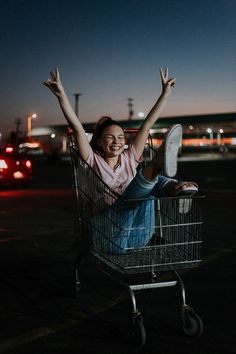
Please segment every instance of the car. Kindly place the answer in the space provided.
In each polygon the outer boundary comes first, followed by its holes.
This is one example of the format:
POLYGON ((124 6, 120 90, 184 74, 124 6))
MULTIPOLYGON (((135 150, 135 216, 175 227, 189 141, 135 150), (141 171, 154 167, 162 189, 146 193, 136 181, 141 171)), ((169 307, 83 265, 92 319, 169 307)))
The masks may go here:
POLYGON ((28 157, 22 156, 17 152, 17 148, 11 145, 7 145, 4 149, 0 150, 0 186, 9 186, 16 185, 27 186, 31 182, 32 178, 32 164, 28 157))

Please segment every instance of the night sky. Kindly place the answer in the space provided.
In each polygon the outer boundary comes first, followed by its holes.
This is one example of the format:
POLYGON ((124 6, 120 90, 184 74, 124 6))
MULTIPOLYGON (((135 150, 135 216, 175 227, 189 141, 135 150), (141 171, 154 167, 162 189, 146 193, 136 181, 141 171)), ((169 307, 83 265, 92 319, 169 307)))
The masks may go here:
POLYGON ((79 109, 80 117, 83 122, 95 122, 102 114, 110 115, 115 119, 126 119, 128 115, 127 97, 133 98, 135 118, 140 111, 147 113, 161 92, 161 83, 159 75, 159 67, 169 66, 170 75, 177 78, 176 87, 173 91, 166 108, 161 116, 175 116, 191 114, 233 112, 236 108, 236 29, 235 25, 236 11, 236 0, 77 0, 73 1, 67 0, 0 0, 0 32, 1 44, 0 65, 1 69, 0 120, 0 132, 3 134, 15 129, 15 119, 21 117, 24 124, 21 129, 26 130, 26 118, 29 113, 37 113, 38 117, 33 123, 34 127, 45 124, 64 124, 64 119, 56 99, 41 83, 49 77, 49 71, 58 65, 64 86, 74 107, 74 93, 81 93, 79 109))

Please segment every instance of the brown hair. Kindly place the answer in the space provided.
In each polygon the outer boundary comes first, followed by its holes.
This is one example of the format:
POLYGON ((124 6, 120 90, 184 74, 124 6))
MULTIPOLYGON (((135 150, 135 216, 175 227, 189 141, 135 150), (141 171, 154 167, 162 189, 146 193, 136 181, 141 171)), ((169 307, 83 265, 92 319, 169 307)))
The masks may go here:
POLYGON ((111 117, 107 116, 102 116, 95 125, 93 129, 93 134, 92 138, 90 142, 92 149, 100 154, 102 154, 102 151, 100 146, 98 145, 97 140, 101 138, 103 133, 105 129, 106 128, 113 125, 117 125, 118 126, 123 130, 123 128, 119 122, 112 119, 111 117))

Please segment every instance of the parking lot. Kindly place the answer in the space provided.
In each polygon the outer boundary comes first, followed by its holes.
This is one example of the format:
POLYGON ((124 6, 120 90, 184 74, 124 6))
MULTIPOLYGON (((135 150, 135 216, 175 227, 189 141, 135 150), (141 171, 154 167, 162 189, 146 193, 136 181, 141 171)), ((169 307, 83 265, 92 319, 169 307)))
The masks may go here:
POLYGON ((130 306, 127 294, 116 284, 84 260, 82 270, 82 276, 85 286, 78 299, 75 296, 73 270, 76 251, 74 240, 73 211, 73 197, 68 180, 58 180, 58 183, 52 183, 54 176, 49 183, 35 183, 30 189, 0 190, 1 204, 0 208, 1 224, 0 242, 1 302, 1 332, 0 353, 71 353, 77 351, 81 353, 163 353, 167 354, 182 353, 227 354, 236 352, 234 315, 235 305, 233 283, 235 276, 235 203, 236 191, 232 189, 202 189, 206 197, 203 207, 204 225, 202 264, 199 268, 181 272, 186 287, 187 301, 203 319, 204 331, 201 337, 188 337, 181 331, 180 316, 180 297, 177 288, 165 288, 150 292, 140 293, 137 298, 139 307, 142 312, 147 335, 147 343, 143 348, 133 344, 129 320, 130 306))

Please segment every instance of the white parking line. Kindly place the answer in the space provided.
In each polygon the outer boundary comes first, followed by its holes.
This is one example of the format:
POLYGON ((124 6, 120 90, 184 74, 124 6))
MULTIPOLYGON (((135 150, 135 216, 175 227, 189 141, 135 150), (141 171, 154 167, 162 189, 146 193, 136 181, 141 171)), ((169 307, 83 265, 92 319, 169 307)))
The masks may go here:
POLYGON ((21 237, 9 237, 11 238, 0 239, 0 243, 6 243, 14 241, 18 239, 21 239, 21 237))
MULTIPOLYGON (((59 324, 52 324, 48 327, 39 327, 32 330, 28 332, 18 336, 9 338, 9 339, 0 343, 0 353, 4 353, 10 350, 12 350, 23 345, 38 339, 58 332, 68 328, 72 326, 77 325, 85 319, 90 316, 82 312, 78 312, 76 315, 80 317, 79 319, 66 319, 63 323, 59 324)), ((124 300, 126 297, 124 294, 115 298, 114 301, 108 300, 98 306, 96 305, 89 308, 89 309, 85 311, 91 314, 97 314, 102 312, 114 306, 124 300)))

